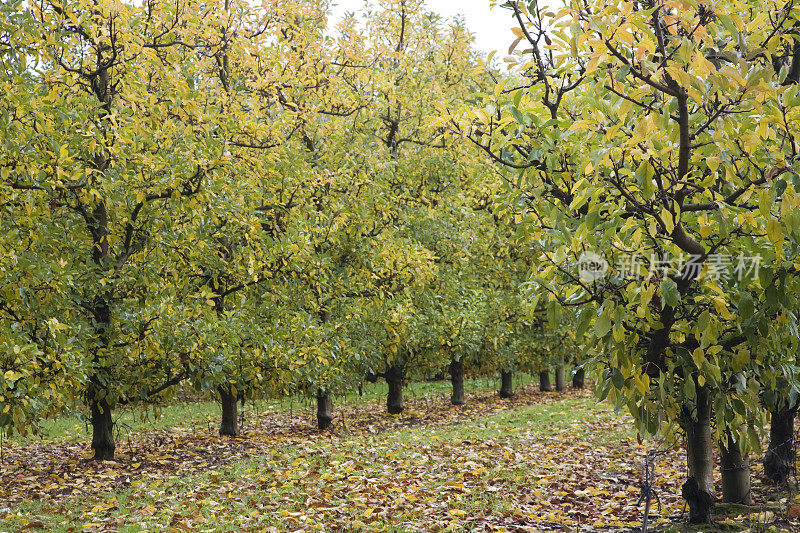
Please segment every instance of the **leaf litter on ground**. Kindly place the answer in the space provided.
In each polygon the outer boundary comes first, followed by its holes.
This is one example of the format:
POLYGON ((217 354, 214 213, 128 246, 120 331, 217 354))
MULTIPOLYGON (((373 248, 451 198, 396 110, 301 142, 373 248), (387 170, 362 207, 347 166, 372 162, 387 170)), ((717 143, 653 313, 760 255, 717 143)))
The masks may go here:
MULTIPOLYGON (((387 415, 378 402, 347 403, 339 410, 332 430, 324 432, 314 430, 311 408, 251 413, 240 438, 221 438, 197 426, 137 432, 118 444, 117 461, 93 462, 83 445, 42 441, 6 447, 0 475, 0 530, 41 529, 71 531, 388 531, 584 531, 640 527, 644 505, 639 500, 644 456, 657 445, 650 441, 639 442, 632 431, 630 419, 594 402, 590 392, 542 393, 525 386, 511 400, 501 400, 491 390, 469 394, 467 405, 456 407, 429 396, 411 399, 401 415, 387 415)), ((650 521, 657 526, 679 521, 684 511, 679 489, 684 476, 685 455, 678 449, 659 456, 650 521)), ((773 495, 761 490, 755 502, 763 505, 773 495)), ((771 516, 777 525, 790 525, 783 517, 771 516)))

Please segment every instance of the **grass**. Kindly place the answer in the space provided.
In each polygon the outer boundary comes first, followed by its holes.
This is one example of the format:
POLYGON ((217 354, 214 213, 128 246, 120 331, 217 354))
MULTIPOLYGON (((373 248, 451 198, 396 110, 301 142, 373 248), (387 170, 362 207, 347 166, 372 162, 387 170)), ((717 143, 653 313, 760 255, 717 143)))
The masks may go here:
MULTIPOLYGON (((184 401, 172 405, 160 406, 156 410, 143 407, 118 409, 115 414, 115 425, 119 434, 124 435, 132 432, 162 429, 178 426, 196 427, 205 425, 218 416, 219 408, 215 402, 207 401, 184 401)), ((14 443, 23 444, 38 440, 56 443, 68 443, 84 441, 91 438, 90 422, 86 414, 79 411, 76 413, 42 421, 39 434, 15 435, 8 439, 14 443)))
MULTIPOLYGON (((492 396, 477 413, 446 405, 449 383, 416 383, 407 392, 410 402, 406 413, 399 416, 383 413, 384 386, 377 384, 365 390, 363 398, 349 397, 338 403, 369 413, 353 422, 353 430, 331 434, 307 431, 267 437, 252 432, 247 439, 221 439, 202 431, 212 450, 242 445, 245 452, 223 461, 211 462, 191 473, 137 468, 129 462, 112 463, 76 462, 74 468, 86 471, 87 481, 83 493, 58 499, 28 499, 4 511, 0 503, 0 531, 43 529, 51 531, 299 531, 470 531, 621 530, 638 526, 643 506, 637 505, 641 459, 653 443, 638 444, 628 418, 597 402, 588 394, 521 394, 527 403, 503 402, 492 396), (89 478, 130 479, 125 485, 89 485, 89 478), (432 419, 427 408, 453 416, 432 419), (261 442, 250 450, 247 442, 261 442), (378 419, 378 431, 369 431, 378 419)), ((718 525, 691 529, 680 522, 680 487, 684 474, 684 455, 675 451, 658 463, 657 489, 664 507, 660 513, 655 507, 650 522, 662 532, 701 531, 779 531, 789 523, 760 520, 762 508, 721 508, 718 525)), ((205 411, 203 405, 178 405, 165 412, 159 422, 201 423, 210 416, 216 421, 216 409, 205 411)), ((263 408, 275 411, 272 422, 286 417, 296 404, 266 403, 263 408)), ((150 450, 151 462, 169 463, 173 453, 165 447, 150 450)), ((497 383, 487 381, 468 384, 468 390, 492 390, 497 383)), ((261 425, 252 429, 269 433, 271 425, 261 425)), ((780 509, 771 504, 777 519, 780 509)), ((468 399, 476 406, 476 395, 468 399)))
MULTIPOLYGON (((115 411, 115 423, 119 438, 142 431, 163 430, 176 427, 212 430, 219 424, 220 408, 216 401, 204 399, 178 401, 166 406, 141 406, 120 408, 115 411)), ((8 442, 23 445, 36 441, 59 443, 76 443, 91 439, 91 429, 87 413, 82 409, 76 409, 73 413, 42 421, 38 432, 25 435, 16 434, 4 439, 8 442)), ((382 404, 388 392, 388 387, 383 381, 375 383, 364 383, 361 397, 356 390, 334 399, 350 406, 369 404, 373 405, 382 404)), ((270 411, 280 412, 309 407, 313 400, 301 395, 277 400, 263 400, 247 403, 243 411, 260 413, 270 411)), ((404 389, 404 395, 410 399, 421 397, 433 399, 450 396, 450 384, 448 380, 412 382, 404 389)), ((470 392, 499 389, 499 379, 481 378, 465 379, 465 391, 470 392)), ((516 387, 531 383, 532 377, 526 374, 517 373, 515 380, 516 387)), ((187 391, 191 396, 194 391, 187 391)))
MULTIPOLYGON (((13 529, 29 523, 46 525, 51 531, 118 529, 122 531, 158 530, 179 525, 199 530, 219 531, 311 529, 394 531, 419 531, 434 523, 440 530, 475 516, 489 523, 507 520, 529 520, 533 512, 520 508, 520 496, 541 487, 541 494, 552 489, 561 461, 545 452, 558 442, 591 439, 586 449, 632 438, 629 428, 614 413, 586 397, 570 397, 558 402, 501 411, 463 423, 440 426, 418 426, 376 434, 352 434, 336 438, 317 437, 297 445, 277 445, 266 453, 203 473, 166 480, 144 479, 121 491, 110 491, 69 499, 56 505, 35 501, 23 503, 1 526, 13 529), (536 444, 540 456, 530 457, 523 452, 536 444), (606 424, 603 434, 590 430, 600 422, 606 424)), ((436 393, 436 384, 425 386, 436 393)))

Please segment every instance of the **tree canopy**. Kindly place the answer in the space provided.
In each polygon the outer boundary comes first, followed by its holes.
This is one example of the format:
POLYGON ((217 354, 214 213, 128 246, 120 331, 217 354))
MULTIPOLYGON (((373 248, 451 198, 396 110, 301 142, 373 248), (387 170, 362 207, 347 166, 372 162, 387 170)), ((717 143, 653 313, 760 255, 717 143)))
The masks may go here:
POLYGON ((597 396, 629 410, 639 432, 686 441, 689 474, 683 488, 694 521, 708 521, 714 496, 712 443, 719 445, 725 466, 726 498, 746 501, 747 454, 759 448, 766 423, 798 408, 798 247, 800 243, 800 171, 797 140, 800 63, 800 8, 793 2, 663 0, 566 2, 558 6, 512 0, 498 4, 515 24, 505 65, 478 56, 462 19, 446 20, 414 0, 402 0, 348 15, 331 31, 329 2, 269 1, 259 7, 237 0, 127 3, 105 0, 14 2, 0 5, 0 413, 0 430, 26 432, 42 418, 81 408, 91 420, 95 458, 114 458, 113 409, 136 402, 156 406, 183 384, 222 403, 221 435, 237 436, 237 404, 251 399, 299 394, 318 399, 320 428, 328 427, 332 395, 358 389, 363 380, 386 379, 388 412, 402 412, 404 379, 451 373, 454 404, 463 403, 463 371, 479 374, 556 371, 557 387, 563 387, 565 365, 592 372, 597 396))

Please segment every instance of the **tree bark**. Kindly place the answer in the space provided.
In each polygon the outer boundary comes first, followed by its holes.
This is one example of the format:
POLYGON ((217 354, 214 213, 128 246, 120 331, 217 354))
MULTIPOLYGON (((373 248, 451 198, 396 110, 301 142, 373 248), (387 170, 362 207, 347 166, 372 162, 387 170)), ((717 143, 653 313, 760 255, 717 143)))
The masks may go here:
POLYGON ((91 446, 94 452, 94 460, 113 460, 115 451, 115 443, 113 435, 113 429, 112 410, 105 399, 99 400, 92 398, 90 400, 91 418, 93 434, 91 446))
POLYGON ((389 389, 387 397, 387 411, 391 414, 398 414, 402 412, 404 408, 403 403, 403 393, 402 389, 403 381, 403 368, 400 366, 392 366, 387 369, 385 377, 389 389))
POLYGON ((452 387, 451 402, 452 405, 465 405, 464 380, 464 369, 463 360, 452 360, 449 367, 450 378, 452 387))
POLYGON ((234 437, 239 435, 238 420, 238 398, 233 393, 230 387, 224 387, 222 386, 218 388, 222 410, 221 424, 219 431, 220 436, 227 436, 234 437))
POLYGON ((750 476, 750 463, 748 457, 742 455, 739 444, 734 439, 730 432, 726 432, 726 442, 720 443, 720 451, 722 482, 722 502, 750 505, 751 501, 750 476))
MULTIPOLYGON (((88 384, 87 397, 90 409, 93 435, 92 446, 95 460, 113 460, 115 451, 113 432, 112 407, 106 396, 111 373, 106 363, 102 361, 101 352, 109 347, 112 317, 110 292, 102 292, 94 297, 89 305, 97 338, 93 351, 93 360, 94 368, 88 384)), ((108 227, 108 215, 105 203, 101 201, 95 206, 90 215, 85 215, 88 228, 93 240, 92 261, 98 274, 104 276, 109 262, 108 227)), ((95 165, 100 169, 105 170, 108 161, 97 155, 95 165)))
POLYGON ((795 464, 794 433, 794 424, 797 408, 787 408, 784 402, 781 406, 772 410, 771 414, 770 437, 769 445, 764 460, 764 472, 768 479, 776 485, 784 485, 788 483, 795 464))
POLYGON ((550 380, 550 376, 549 369, 540 372, 539 375, 540 387, 540 391, 545 392, 549 392, 553 390, 552 385, 550 380))
POLYGON ((556 391, 562 392, 566 390, 565 368, 563 364, 560 364, 556 367, 555 376, 556 386, 555 384, 556 391))
POLYGON ((501 387, 498 395, 502 398, 511 398, 514 396, 513 385, 513 372, 509 371, 501 371, 501 387))
MULTIPOLYGON (((784 80, 783 85, 788 85, 800 83, 800 43, 796 39, 793 46, 789 68, 786 79, 784 80)), ((800 22, 796 21, 794 25, 795 31, 800 26, 800 22)), ((774 71, 780 72, 780 67, 774 71)))
POLYGON ((702 387, 696 385, 697 396, 695 409, 685 405, 683 412, 683 426, 686 433, 688 473, 688 478, 682 489, 682 495, 689 505, 689 523, 709 523, 714 500, 713 463, 713 445, 711 431, 711 406, 708 396, 708 392, 702 387))
MULTIPOLYGON (((89 304, 97 338, 93 356, 94 370, 87 388, 87 399, 91 413, 93 434, 92 445, 95 460, 109 460, 114 458, 115 446, 113 434, 112 406, 106 395, 111 377, 110 369, 101 361, 100 350, 109 348, 112 319, 111 303, 113 299, 113 295, 109 287, 93 297, 89 304)), ((108 225, 109 219, 107 205, 105 199, 99 199, 92 209, 80 211, 92 240, 91 258, 97 274, 102 277, 107 275, 111 262, 108 225)), ((115 86, 111 81, 111 73, 98 47, 98 62, 101 66, 90 75, 84 77, 90 82, 92 92, 100 104, 100 135, 107 140, 110 123, 112 99, 115 93, 115 86)), ((111 155, 106 151, 98 151, 89 162, 88 167, 100 173, 105 173, 111 165, 111 155)))
POLYGON ((583 367, 581 367, 576 369, 574 374, 572 378, 572 385, 573 389, 583 389, 585 384, 585 371, 583 367))
POLYGON ((324 431, 330 427, 333 419, 332 412, 332 402, 329 394, 321 389, 318 389, 317 394, 317 424, 319 430, 324 431))

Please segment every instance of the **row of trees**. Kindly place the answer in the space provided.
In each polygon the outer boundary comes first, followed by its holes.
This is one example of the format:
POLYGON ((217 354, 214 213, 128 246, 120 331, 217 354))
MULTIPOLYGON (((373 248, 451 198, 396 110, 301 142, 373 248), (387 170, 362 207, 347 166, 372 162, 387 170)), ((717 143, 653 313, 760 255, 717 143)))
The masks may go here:
POLYGON ((577 1, 557 10, 514 0, 502 4, 516 25, 507 74, 475 58, 463 23, 444 21, 413 0, 367 11, 362 22, 348 15, 331 36, 325 2, 267 2, 261 9, 234 0, 127 3, 81 0, 72 3, 7 1, 0 8, 0 180, 0 328, 0 428, 24 431, 42 418, 83 403, 91 414, 95 457, 108 460, 114 453, 112 409, 123 404, 163 402, 179 383, 189 383, 222 403, 221 435, 237 435, 237 405, 246 398, 299 393, 317 398, 319 427, 330 425, 332 394, 356 388, 365 379, 386 379, 388 412, 401 412, 404 379, 450 371, 454 403, 463 403, 463 370, 502 373, 502 395, 509 395, 512 371, 556 369, 556 385, 563 387, 565 364, 579 363, 574 382, 582 384, 584 366, 595 371, 597 394, 631 411, 640 432, 680 437, 686 441, 689 474, 684 489, 692 521, 708 521, 714 496, 712 444, 720 446, 725 500, 749 501, 748 453, 759 446, 761 430, 772 420, 767 473, 779 483, 787 480, 792 448, 787 445, 797 406, 797 250, 800 227, 796 139, 800 46, 796 43, 800 10, 793 2, 770 4, 730 0, 712 6, 690 1, 577 1), (577 353, 590 353, 589 362, 568 360, 577 353))
POLYGON ((515 222, 497 201, 503 180, 475 147, 451 135, 446 125, 429 119, 464 105, 468 96, 491 83, 491 76, 477 69, 463 23, 447 22, 409 0, 369 13, 362 25, 349 15, 332 38, 326 29, 327 3, 274 1, 257 10, 247 2, 145 2, 140 5, 90 0, 75 2, 4 3, 0 10, 1 91, 0 195, 0 323, 3 330, 0 363, 0 426, 5 431, 34 429, 38 420, 84 404, 90 414, 95 458, 114 458, 113 410, 121 405, 162 402, 183 382, 218 399, 222 407, 220 434, 237 435, 238 403, 250 398, 302 393, 318 399, 320 428, 331 423, 331 395, 356 388, 364 379, 382 377, 389 385, 388 412, 403 411, 402 386, 406 378, 450 371, 454 385, 453 403, 463 403, 463 369, 484 373, 502 371, 506 383, 515 369, 545 369, 561 345, 521 291, 533 257, 530 247, 514 242, 515 222))
POLYGON ((776 481, 786 482, 791 458, 791 437, 798 396, 797 366, 798 256, 800 185, 797 138, 800 64, 799 7, 796 2, 585 1, 554 9, 533 2, 506 2, 517 22, 517 53, 508 58, 519 77, 480 97, 482 104, 467 119, 453 117, 459 129, 503 167, 519 170, 519 185, 512 200, 538 249, 541 268, 531 281, 531 292, 553 312, 574 311, 578 335, 586 338, 597 377, 597 394, 629 410, 642 433, 680 436, 686 443, 688 477, 683 489, 693 523, 710 521, 714 495, 712 446, 719 445, 724 501, 750 502, 749 451, 760 449, 760 432, 771 414, 771 444, 766 457, 766 474, 776 481))

